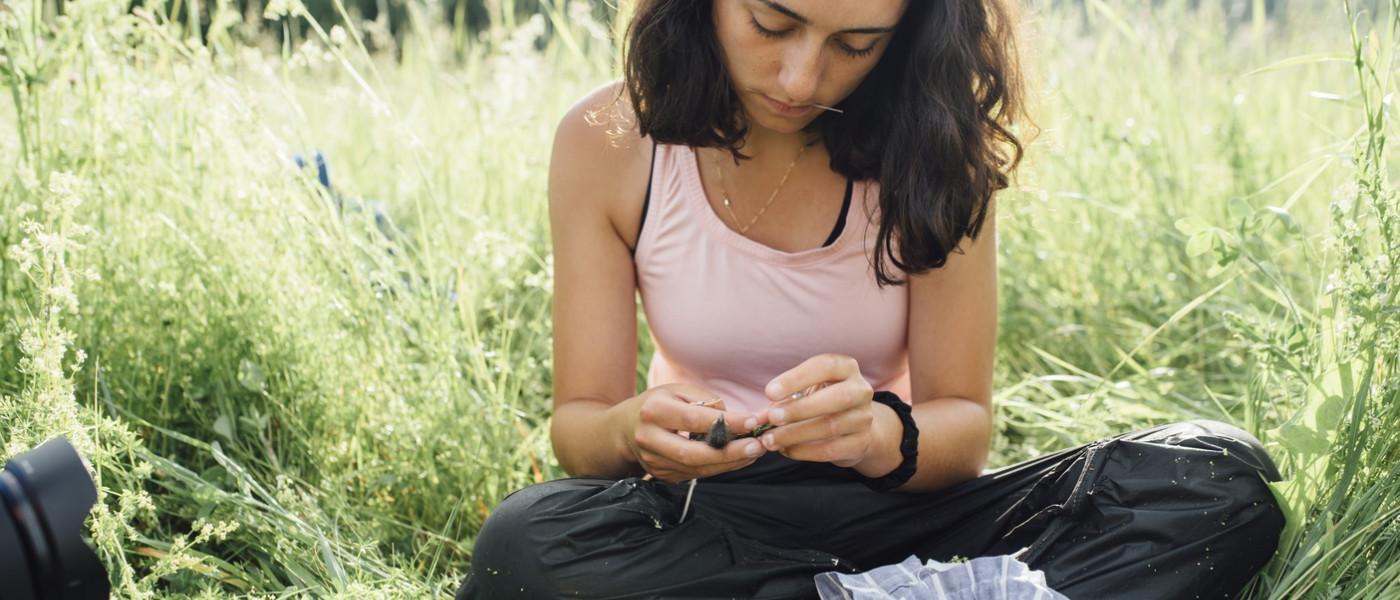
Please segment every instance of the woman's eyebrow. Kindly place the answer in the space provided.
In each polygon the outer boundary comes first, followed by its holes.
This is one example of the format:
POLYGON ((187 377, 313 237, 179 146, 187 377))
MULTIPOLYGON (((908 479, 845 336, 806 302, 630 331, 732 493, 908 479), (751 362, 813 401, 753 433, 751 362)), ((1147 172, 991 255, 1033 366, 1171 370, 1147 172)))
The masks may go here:
MULTIPOLYGON (((797 21, 805 25, 810 24, 810 20, 806 17, 779 3, 772 0, 757 0, 761 3, 771 9, 797 21)), ((837 33, 877 34, 886 33, 894 31, 895 27, 891 26, 889 27, 865 27, 846 29, 840 31, 837 33)))

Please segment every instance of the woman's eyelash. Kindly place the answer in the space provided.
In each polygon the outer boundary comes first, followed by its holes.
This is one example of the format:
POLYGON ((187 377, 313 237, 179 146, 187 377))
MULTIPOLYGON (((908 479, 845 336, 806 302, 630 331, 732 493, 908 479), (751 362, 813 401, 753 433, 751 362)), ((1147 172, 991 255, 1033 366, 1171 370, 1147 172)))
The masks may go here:
POLYGON ((853 57, 858 58, 867 56, 874 52, 875 47, 873 45, 869 47, 861 49, 856 49, 842 44, 841 47, 844 52, 853 57))
POLYGON ((751 17, 750 21, 755 30, 761 35, 772 38, 782 37, 787 31, 776 31, 767 29, 758 23, 757 20, 751 17))
MULTIPOLYGON (((756 19, 751 17, 750 22, 755 31, 764 37, 773 38, 779 38, 785 36, 788 31, 776 31, 768 29, 759 24, 756 19)), ((843 52, 854 58, 860 58, 870 55, 875 49, 873 45, 869 47, 861 49, 856 49, 844 44, 839 44, 843 52)))

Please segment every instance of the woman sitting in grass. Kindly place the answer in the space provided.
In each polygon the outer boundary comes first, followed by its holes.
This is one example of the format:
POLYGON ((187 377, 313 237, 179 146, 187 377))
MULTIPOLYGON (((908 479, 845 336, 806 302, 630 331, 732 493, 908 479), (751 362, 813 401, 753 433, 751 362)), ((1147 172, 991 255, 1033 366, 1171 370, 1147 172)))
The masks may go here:
POLYGON ((1211 421, 1176 423, 1105 439, 983 474, 994 429, 992 399, 997 277, 994 197, 1020 162, 1022 147, 1012 128, 1023 117, 1011 5, 1001 0, 642 0, 628 29, 624 79, 583 97, 558 126, 549 176, 550 220, 555 253, 553 446, 561 466, 576 477, 531 486, 508 496, 483 525, 460 598, 813 597, 818 574, 857 572, 902 561, 1009 555, 1044 573, 1047 585, 1070 598, 1218 598, 1238 592, 1275 550, 1284 519, 1263 479, 1278 474, 1258 441, 1233 426, 1211 421), (638 291, 655 345, 645 392, 635 393, 638 291))

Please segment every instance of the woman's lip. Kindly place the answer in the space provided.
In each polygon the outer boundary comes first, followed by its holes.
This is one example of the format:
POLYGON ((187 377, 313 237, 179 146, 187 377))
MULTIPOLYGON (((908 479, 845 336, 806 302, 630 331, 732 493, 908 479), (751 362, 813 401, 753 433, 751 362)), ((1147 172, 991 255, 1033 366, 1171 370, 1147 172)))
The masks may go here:
POLYGON ((768 96, 762 95, 765 100, 769 103, 771 108, 777 112, 790 115, 802 114, 810 110, 811 105, 800 107, 796 107, 779 102, 768 96))

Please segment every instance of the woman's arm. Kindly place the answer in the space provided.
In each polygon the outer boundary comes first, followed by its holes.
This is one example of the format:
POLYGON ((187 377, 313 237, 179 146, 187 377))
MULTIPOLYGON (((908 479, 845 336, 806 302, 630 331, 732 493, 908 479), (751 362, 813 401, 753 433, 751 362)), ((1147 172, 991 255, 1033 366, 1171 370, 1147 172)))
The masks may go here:
MULTIPOLYGON (((914 477, 898 489, 902 491, 932 491, 979 476, 985 466, 993 433, 992 384, 997 324, 997 282, 996 215, 994 198, 990 203, 982 231, 976 241, 964 238, 961 248, 965 253, 950 253, 944 267, 910 278, 910 314, 908 332, 913 416, 919 429, 918 465, 914 477)), ((875 442, 864 466, 873 473, 886 474, 900 463, 899 443, 902 425, 892 409, 876 403, 873 425, 875 442)))
POLYGON ((608 108, 621 86, 615 83, 597 89, 573 107, 557 128, 549 175, 549 218, 554 251, 553 340, 554 408, 550 437, 559 462, 570 475, 618 478, 649 473, 665 481, 679 481, 709 476, 745 467, 764 452, 754 440, 730 444, 719 450, 675 433, 707 431, 722 414, 732 431, 747 431, 751 414, 724 410, 723 400, 704 386, 680 382, 657 386, 636 395, 637 333, 635 268, 628 240, 636 238, 651 161, 651 142, 624 131, 621 139, 612 137, 609 110, 630 110, 625 97, 608 108))
POLYGON ((615 207, 629 199, 640 201, 646 190, 649 144, 634 134, 615 141, 607 133, 608 127, 589 124, 589 113, 610 103, 617 93, 617 84, 606 85, 589 94, 568 111, 557 128, 550 161, 548 191, 550 229, 554 253, 553 338, 553 376, 554 410, 551 433, 554 450, 563 469, 571 474, 615 478, 640 474, 640 468, 621 436, 626 400, 635 397, 637 352, 636 279, 629 246, 614 224, 615 207))

